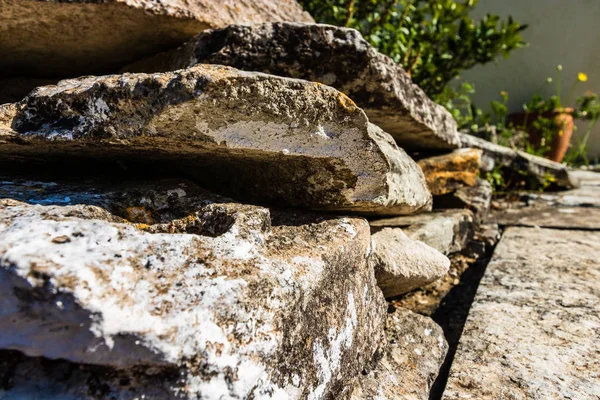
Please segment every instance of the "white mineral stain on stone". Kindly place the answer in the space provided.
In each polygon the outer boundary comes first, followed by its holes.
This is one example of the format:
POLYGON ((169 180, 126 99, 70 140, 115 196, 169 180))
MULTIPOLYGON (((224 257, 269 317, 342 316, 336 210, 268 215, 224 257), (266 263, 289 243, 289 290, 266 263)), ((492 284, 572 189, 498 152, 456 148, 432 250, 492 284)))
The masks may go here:
MULTIPOLYGON (((71 325, 93 333, 99 339, 91 342, 87 336, 66 345, 70 352, 60 356, 75 362, 87 361, 94 356, 95 363, 112 365, 121 361, 125 366, 140 363, 181 365, 182 360, 200 360, 214 370, 215 375, 182 377, 186 383, 185 394, 201 394, 203 399, 244 398, 256 384, 260 389, 256 399, 299 399, 303 390, 287 386, 283 389, 273 385, 264 361, 277 352, 282 333, 273 316, 298 295, 314 289, 330 265, 323 260, 323 251, 337 251, 337 243, 315 246, 307 253, 312 254, 280 259, 273 255, 266 258, 257 244, 266 235, 258 229, 249 234, 247 225, 242 233, 236 224, 229 231, 217 238, 183 234, 151 234, 140 231, 132 225, 64 217, 65 210, 72 207, 10 206, 0 216, 0 266, 15 265, 17 274, 26 278, 35 286, 42 284, 33 272, 41 265, 51 265, 50 291, 77 299, 85 314, 71 325), (248 309, 238 305, 247 298, 245 278, 238 278, 236 267, 226 264, 239 259, 245 265, 255 268, 271 282, 284 282, 267 289, 268 304, 248 309), (210 266, 198 252, 199 248, 211 250, 210 266), (64 234, 71 242, 53 243, 51 239, 64 234), (235 321, 234 325, 224 323, 219 312, 229 312, 227 321, 235 321), (55 211, 58 218, 43 219, 41 215, 52 216, 55 211), (236 337, 244 337, 244 344, 238 343, 236 337), (138 347, 147 353, 132 353, 138 347)), ((327 336, 314 341, 316 355, 321 354, 319 389, 323 397, 334 379, 338 381, 344 355, 352 348, 359 317, 353 293, 360 295, 363 282, 348 296, 346 310, 329 330, 327 336)), ((337 234, 336 241, 346 241, 350 219, 327 228, 337 234)), ((41 355, 62 343, 53 338, 33 343, 41 355)), ((298 375, 292 382, 305 390, 309 384, 298 375)), ((368 235, 361 239, 365 248, 368 235)), ((357 234, 363 230, 351 227, 357 234)), ((365 285, 363 297, 369 292, 365 285)))
POLYGON ((348 348, 352 345, 354 330, 358 324, 356 309, 352 292, 348 293, 348 307, 345 327, 338 333, 334 327, 330 328, 328 338, 330 342, 325 351, 320 342, 316 342, 314 346, 314 360, 320 371, 318 378, 319 382, 318 386, 308 395, 307 400, 314 400, 321 399, 327 388, 332 378, 339 368, 343 351, 343 347, 348 348))
MULTIPOLYGON (((166 293, 157 295, 148 289, 153 285, 123 260, 127 260, 138 255, 129 251, 135 249, 136 253, 144 253, 143 249, 156 247, 168 252, 168 257, 147 256, 146 260, 139 260, 143 266, 148 263, 157 269, 172 270, 178 265, 185 265, 188 257, 182 249, 190 248, 197 239, 192 235, 138 234, 132 226, 109 226, 101 222, 87 221, 57 221, 37 220, 35 224, 28 218, 19 218, 0 235, 3 243, 11 243, 10 247, 4 249, 1 264, 17 266, 33 286, 36 279, 26 271, 34 265, 44 262, 54 264, 53 282, 58 287, 71 280, 86 283, 82 285, 60 289, 70 291, 92 313, 96 312, 103 317, 92 321, 90 331, 103 340, 110 349, 114 346, 114 335, 121 335, 125 332, 143 333, 147 345, 160 352, 166 361, 176 363, 183 358, 196 356, 199 351, 208 351, 207 361, 222 368, 229 367, 236 369, 240 360, 229 354, 232 350, 226 332, 214 322, 210 310, 211 304, 221 301, 223 292, 239 292, 246 282, 219 276, 195 288, 187 287, 187 298, 177 297, 177 287, 173 284, 166 293), (166 304, 179 301, 182 310, 176 314, 154 314, 154 305, 166 304), (63 235, 70 236, 72 243, 56 244, 49 239, 63 235), (205 346, 218 343, 223 344, 221 356, 205 346), (114 291, 123 294, 122 303, 113 302, 109 294, 114 291), (192 307, 195 298, 202 298, 203 307, 192 307), (127 242, 115 240, 120 234, 129 238, 127 242), (83 233, 83 237, 73 237, 72 232, 77 231, 83 233), (199 331, 196 326, 200 321, 204 327, 199 331), (186 302, 190 307, 185 309, 186 302)), ((189 263, 185 275, 201 276, 206 274, 203 264, 189 263)), ((245 258, 250 257, 251 246, 247 243, 241 248, 233 247, 232 256, 245 258)), ((274 349, 274 341, 267 336, 261 342, 255 342, 267 353, 274 349)))
POLYGON ((351 238, 352 238, 356 237, 357 233, 354 227, 347 218, 344 218, 340 224, 340 225, 344 230, 350 234, 351 238))
POLYGON ((180 188, 175 188, 177 189, 172 189, 167 191, 167 195, 172 195, 174 194, 181 198, 186 196, 186 191, 180 188))
POLYGON ((106 103, 102 98, 98 98, 94 103, 93 113, 97 116, 104 120, 108 118, 108 114, 110 113, 110 109, 106 103))

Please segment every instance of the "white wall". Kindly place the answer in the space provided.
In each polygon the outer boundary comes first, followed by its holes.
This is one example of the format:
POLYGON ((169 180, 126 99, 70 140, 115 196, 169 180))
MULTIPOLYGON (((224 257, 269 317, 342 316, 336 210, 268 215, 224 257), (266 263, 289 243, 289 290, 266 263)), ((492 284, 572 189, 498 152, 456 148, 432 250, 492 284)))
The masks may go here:
MULTIPOLYGON (((460 79, 476 84, 475 104, 484 109, 489 108, 490 101, 500 99, 499 91, 507 91, 509 95, 509 112, 522 111, 522 104, 530 99, 536 93, 548 96, 555 93, 556 87, 545 82, 548 77, 556 77, 556 66, 560 63, 563 67, 563 101, 566 101, 570 87, 576 79, 579 72, 588 73, 589 81, 578 85, 575 98, 588 89, 600 93, 600 0, 480 0, 473 15, 477 18, 487 13, 496 14, 506 18, 510 14, 519 22, 530 26, 522 35, 531 46, 514 51, 508 59, 500 58, 498 62, 476 67, 464 73, 460 79)), ((592 132, 588 154, 591 158, 600 157, 600 122, 592 132)), ((581 121, 578 125, 578 135, 585 133, 585 126, 581 121)))

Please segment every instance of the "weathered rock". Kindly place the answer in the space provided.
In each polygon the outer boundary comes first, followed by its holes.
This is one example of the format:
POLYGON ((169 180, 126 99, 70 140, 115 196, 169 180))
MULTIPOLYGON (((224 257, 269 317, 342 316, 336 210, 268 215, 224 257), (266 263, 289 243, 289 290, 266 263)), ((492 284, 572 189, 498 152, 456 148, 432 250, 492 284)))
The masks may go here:
POLYGON ((217 237, 227 231, 237 219, 244 218, 242 213, 236 213, 236 209, 242 207, 230 199, 213 194, 199 187, 191 181, 182 179, 168 179, 141 181, 125 181, 119 184, 109 183, 97 180, 79 183, 68 182, 34 181, 0 176, 0 198, 15 200, 34 205, 54 206, 70 206, 77 205, 96 206, 97 208, 82 209, 74 212, 73 216, 80 215, 85 216, 84 210, 98 213, 98 218, 105 219, 115 222, 127 222, 134 223, 138 229, 154 233, 191 233, 200 235, 217 237))
POLYGON ((475 228, 473 214, 470 210, 442 210, 439 211, 411 216, 397 217, 370 221, 371 231, 377 231, 386 227, 395 228, 402 228, 406 235, 412 239, 420 241, 432 247, 446 255, 463 250, 473 236, 475 228))
POLYGON ((416 399, 425 400, 429 399, 429 392, 447 352, 448 348, 442 329, 429 318, 411 312, 403 309, 396 309, 393 313, 389 314, 386 321, 386 335, 389 343, 381 360, 374 369, 359 381, 351 396, 351 400, 376 400, 416 399))
POLYGON ((475 148, 483 150, 482 165, 485 170, 490 171, 496 166, 501 166, 512 170, 515 172, 524 174, 531 179, 535 180, 539 184, 544 184, 550 181, 557 186, 567 188, 574 188, 579 186, 579 182, 571 173, 565 165, 523 152, 514 150, 507 147, 501 146, 471 135, 461 133, 460 136, 462 148, 475 148))
POLYGON ((220 66, 200 65, 189 69, 161 74, 129 74, 61 81, 58 86, 39 87, 20 103, 0 107, 0 152, 4 163, 12 164, 12 159, 33 158, 83 163, 106 159, 134 166, 141 163, 145 174, 150 169, 175 168, 214 189, 236 198, 253 202, 281 203, 285 205, 392 215, 412 213, 431 208, 431 197, 420 169, 381 129, 369 123, 365 114, 345 95, 330 87, 305 81, 240 71, 220 66))
POLYGON ((451 153, 419 160, 418 164, 422 169, 426 179, 429 188, 433 196, 450 193, 462 187, 469 186, 473 186, 476 182, 479 175, 480 166, 480 162, 482 151, 478 149, 460 149, 451 153))
POLYGON ((592 186, 590 187, 583 187, 576 189, 563 192, 545 193, 525 193, 522 197, 529 205, 538 206, 575 207, 600 207, 600 188, 592 186))
POLYGON ((399 228, 386 228, 372 235, 372 248, 368 263, 373 267, 378 284, 386 298, 399 295, 429 283, 443 276, 448 270, 450 262, 443 254, 421 242, 411 239, 399 228))
POLYGON ((395 307, 404 308, 419 314, 427 316, 432 316, 438 310, 440 306, 452 289, 461 283, 461 277, 467 270, 473 266, 476 260, 458 253, 448 256, 451 262, 449 270, 443 277, 425 286, 416 289, 390 301, 395 307))
POLYGON ((0 52, 3 56, 0 61, 0 75, 36 76, 41 77, 74 77, 79 75, 113 73, 127 63, 152 54, 178 46, 202 30, 227 26, 234 23, 253 23, 275 21, 313 22, 312 18, 293 0, 194 0, 190 1, 172 0, 153 1, 149 0, 78 0, 62 1, 40 0, 0 0, 0 20, 4 21, 0 28, 0 52))
POLYGON ((600 233, 593 232, 522 228, 509 228, 505 232, 483 277, 473 304, 451 369, 451 373, 443 399, 532 399, 594 399, 600 395, 600 365, 597 361, 600 350, 598 335, 600 328, 600 295, 598 288, 600 273, 598 262, 600 255, 600 233))
POLYGON ((557 192, 533 193, 523 193, 522 199, 526 201, 528 205, 537 206, 577 207, 600 207, 600 173, 588 171, 575 170, 570 173, 573 177, 579 181, 580 187, 572 190, 557 192))
POLYGON ((577 169, 579 170, 574 170, 570 171, 570 175, 579 182, 581 186, 600 186, 600 172, 589 171, 585 170, 577 169))
POLYGON ((135 72, 161 72, 185 68, 200 63, 227 65, 240 69, 309 80, 332 86, 346 94, 365 110, 371 121, 393 136, 400 146, 408 150, 442 150, 458 148, 460 142, 455 121, 446 110, 429 99, 421 89, 414 85, 405 71, 390 58, 379 53, 355 30, 327 25, 279 23, 248 26, 233 26, 200 34, 181 48, 143 60, 129 66, 124 70, 135 72))
MULTIPOLYGON (((15 200, 0 200, 0 327, 0 348, 19 350, 31 357, 60 358, 76 363, 97 364, 100 368, 25 359, 1 373, 16 375, 13 385, 3 386, 0 396, 87 399, 127 399, 140 398, 153 399, 280 398, 301 399, 344 398, 344 385, 350 385, 374 354, 383 333, 385 304, 366 259, 370 243, 369 225, 361 219, 304 217, 289 225, 281 224, 285 217, 270 218, 268 209, 207 199, 184 199, 196 193, 191 185, 158 184, 148 191, 115 189, 111 191, 75 191, 65 198, 66 186, 48 195, 47 204, 63 201, 64 206, 29 205, 15 200), (108 210, 124 209, 125 216, 156 218, 154 225, 134 224, 108 210), (163 203, 173 215, 154 212, 163 203), (106 209, 91 204, 96 202, 106 204, 106 209), (74 372, 61 377, 60 370, 74 372), (57 374, 47 373, 48 364, 57 374)), ((42 184, 33 184, 32 203, 43 203, 42 184)), ((17 191, 25 182, 12 182, 8 191, 17 191)))
POLYGON ((487 180, 477 179, 476 184, 471 187, 464 187, 457 190, 453 193, 435 197, 434 202, 434 207, 438 209, 461 208, 465 208, 471 210, 474 215, 476 224, 479 224, 487 215, 490 209, 493 192, 491 185, 487 180))
POLYGON ((503 226, 515 226, 538 227, 562 229, 595 230, 600 230, 600 209, 596 207, 559 207, 546 206, 542 207, 527 207, 511 208, 504 210, 495 212, 489 216, 488 221, 503 226))

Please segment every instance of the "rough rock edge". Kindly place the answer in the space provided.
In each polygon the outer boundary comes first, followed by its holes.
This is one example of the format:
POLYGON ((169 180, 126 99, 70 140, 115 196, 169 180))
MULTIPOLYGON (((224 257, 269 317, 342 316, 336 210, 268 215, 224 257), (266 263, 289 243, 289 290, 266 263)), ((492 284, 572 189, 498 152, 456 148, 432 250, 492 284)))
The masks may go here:
MULTIPOLYGON (((153 156, 179 160, 182 156, 192 157, 195 162, 207 160, 221 164, 240 174, 222 172, 241 186, 234 195, 259 196, 251 201, 278 201, 288 205, 391 215, 407 214, 431 209, 431 197, 420 169, 394 142, 390 136, 369 122, 364 112, 342 93, 323 85, 299 80, 241 71, 221 66, 199 65, 186 70, 160 74, 131 74, 84 78, 61 81, 57 86, 39 87, 20 103, 0 106, 0 152, 5 155, 52 154, 73 157, 109 157, 126 160, 153 156), (266 170, 250 183, 252 169, 243 168, 242 161, 266 170), (278 172, 285 185, 266 179, 264 175, 278 172), (293 168, 286 168, 285 163, 295 163, 293 168)), ((211 180, 211 173, 195 174, 211 180)))
POLYGON ((268 23, 250 26, 234 25, 218 30, 203 32, 178 49, 145 59, 124 68, 123 71, 140 72, 161 72, 189 67, 198 63, 227 65, 241 69, 316 81, 335 87, 350 97, 365 110, 371 121, 393 136, 400 146, 408 150, 445 150, 459 147, 460 142, 455 121, 445 109, 431 101, 419 87, 413 83, 404 70, 390 58, 380 53, 365 40, 357 30, 320 24, 280 23, 268 23))
POLYGON ((443 195, 452 192, 461 187, 474 185, 479 175, 481 162, 482 150, 478 149, 465 148, 456 150, 452 153, 421 159, 417 163, 423 171, 429 188, 433 196, 443 195))
POLYGON ((515 150, 489 142, 483 139, 464 133, 460 133, 461 147, 465 148, 477 148, 483 151, 484 159, 482 164, 487 165, 485 170, 490 171, 497 165, 509 168, 515 171, 522 171, 534 178, 540 183, 545 183, 547 175, 553 176, 555 185, 566 188, 575 188, 580 186, 579 181, 573 176, 565 165, 520 151, 515 150))
POLYGON ((148 55, 176 47, 205 29, 223 27, 233 23, 253 23, 273 21, 315 22, 295 0, 198 0, 191 1, 173 0, 152 1, 148 0, 101 0, 39 1, 3 0, 0 4, 0 19, 4 22, 0 28, 0 36, 4 39, 0 45, 0 53, 4 56, 0 62, 0 75, 5 76, 71 77, 84 75, 114 73, 127 63, 148 55))
POLYGON ((458 252, 464 250, 474 234, 476 226, 473 213, 467 209, 462 210, 452 209, 447 210, 436 210, 431 213, 426 213, 417 215, 374 220, 370 221, 372 234, 386 227, 397 228, 402 228, 405 233, 412 239, 420 241, 437 250, 446 255, 458 252))
MULTIPOLYGON (((263 354, 264 358, 260 362, 254 357, 248 358, 245 362, 251 364, 240 366, 243 370, 237 371, 241 374, 242 372, 247 373, 254 371, 259 367, 253 364, 257 362, 259 366, 262 363, 268 373, 270 367, 275 369, 271 371, 271 375, 263 373, 264 377, 262 382, 259 380, 255 382, 256 386, 253 390, 255 394, 265 393, 271 390, 277 391, 277 387, 284 387, 291 392, 291 398, 306 398, 302 396, 310 396, 310 392, 316 399, 322 396, 339 394, 341 397, 345 393, 343 386, 348 383, 352 382, 353 378, 366 362, 374 350, 378 345, 378 330, 380 326, 377 321, 377 315, 383 314, 384 310, 383 300, 379 291, 374 286, 374 279, 371 271, 363 263, 363 267, 358 267, 356 257, 365 257, 367 251, 368 241, 368 229, 367 224, 358 220, 347 220, 343 218, 336 228, 337 220, 327 221, 321 222, 322 226, 322 234, 318 233, 318 225, 312 228, 310 226, 292 227, 286 227, 282 226, 273 228, 274 232, 269 237, 268 232, 263 232, 270 224, 264 222, 264 218, 268 218, 268 213, 260 212, 255 216, 260 220, 253 224, 244 223, 240 228, 248 227, 248 233, 253 234, 253 238, 249 235, 244 238, 229 238, 231 232, 235 236, 234 232, 239 225, 232 226, 228 231, 216 239, 210 238, 203 238, 193 235, 169 234, 156 234, 154 235, 140 232, 136 233, 136 227, 124 224, 105 223, 101 220, 111 220, 111 214, 106 213, 102 214, 102 209, 92 206, 72 206, 60 207, 52 206, 48 207, 34 206, 30 206, 11 200, 4 200, 1 208, 4 210, 4 220, 2 223, 5 227, 3 236, 12 233, 14 237, 14 233, 20 230, 33 230, 25 236, 31 240, 31 239, 44 241, 44 237, 33 235, 33 231, 38 230, 42 232, 46 223, 55 227, 50 229, 47 238, 48 242, 47 246, 58 248, 58 252, 63 252, 70 247, 74 251, 78 248, 86 249, 85 244, 82 248, 76 243, 87 237, 103 233, 103 226, 110 227, 110 229, 117 229, 125 238, 132 234, 131 238, 137 236, 145 240, 172 241, 172 240, 187 241, 191 243, 199 243, 203 242, 207 243, 211 241, 215 243, 221 241, 224 246, 221 250, 215 248, 215 251, 222 251, 224 257, 229 257, 233 260, 237 257, 244 256, 239 254, 240 248, 244 248, 244 242, 253 241, 257 245, 264 241, 265 249, 271 249, 266 251, 271 251, 274 258, 281 257, 286 248, 292 248, 296 245, 291 245, 292 237, 295 244, 303 235, 307 235, 308 241, 315 241, 315 243, 307 243, 301 246, 307 247, 302 252, 303 256, 306 260, 304 267, 300 268, 314 269, 316 265, 321 265, 318 263, 329 262, 331 266, 344 264, 353 271, 351 280, 347 278, 350 276, 349 271, 342 273, 343 277, 335 275, 334 271, 326 272, 332 275, 323 282, 327 293, 334 297, 327 295, 328 299, 319 299, 317 293, 313 290, 310 298, 307 297, 303 299, 298 287, 293 284, 290 287, 290 282, 284 284, 286 280, 285 274, 276 273, 277 277, 268 278, 267 274, 263 274, 263 278, 267 278, 267 285, 262 289, 255 286, 256 292, 252 291, 253 295, 249 293, 242 296, 245 302, 253 296, 261 297, 264 289, 268 295, 269 291, 269 285, 288 285, 292 291, 298 292, 295 297, 298 302, 294 306, 288 305, 291 308, 286 308, 289 312, 288 318, 283 315, 278 315, 274 322, 283 324, 284 330, 289 330, 288 335, 283 335, 286 341, 280 342, 281 350, 280 357, 275 354, 263 354), (303 307, 320 304, 320 309, 323 310, 323 304, 330 304, 333 309, 331 311, 336 315, 343 319, 346 313, 340 313, 340 309, 346 307, 340 303, 340 299, 344 303, 346 294, 350 295, 354 294, 355 300, 345 304, 348 306, 346 310, 349 315, 359 314, 358 320, 350 322, 350 327, 356 327, 360 323, 361 329, 356 331, 354 335, 350 330, 348 337, 344 336, 341 330, 336 337, 336 329, 327 325, 324 321, 316 322, 316 326, 311 325, 310 318, 315 318, 314 313, 307 313, 306 310, 302 310, 303 307), (328 250, 324 250, 326 254, 322 260, 306 258, 306 253, 312 251, 308 249, 318 249, 317 243, 321 246, 329 240, 328 237, 333 237, 340 234, 339 238, 344 245, 337 250, 332 249, 328 250), (315 349, 315 363, 318 360, 317 366, 311 367, 306 362, 310 357, 306 351, 310 352, 313 346, 315 349), (305 351, 303 345, 299 345, 307 339, 305 338, 315 336, 309 349, 305 351), (305 323, 308 324, 303 328, 299 330, 299 326, 294 324, 294 321, 300 323, 297 318, 306 319, 305 323), (38 218, 38 222, 25 221, 27 213, 34 218, 38 218), (298 368, 300 366, 308 368, 302 372, 305 374, 300 373, 296 379, 293 373, 299 373, 298 368), (336 294, 333 288, 339 285, 344 295, 336 294), (6 220, 7 214, 14 214, 8 217, 9 220, 16 221, 15 218, 20 221, 15 224, 6 220), (365 290, 361 287, 356 286, 361 282, 366 283, 365 290), (231 249, 227 251, 227 241, 231 239, 231 249), (370 271, 371 288, 369 291, 368 277, 370 271), (339 349, 335 346, 339 338, 341 340, 339 349), (356 237, 360 234, 366 240, 360 240, 356 237), (325 339, 318 337, 323 332, 325 339), (353 343, 352 348, 348 347, 348 343, 353 343), (324 354, 319 355, 318 347, 324 354), (369 301, 373 302, 370 307, 367 305, 369 301), (355 288, 354 293, 348 285, 355 288), (353 246, 348 246, 347 243, 353 243, 353 246), (93 218, 94 220, 90 221, 86 218, 93 218), (84 226, 91 224, 88 229, 84 226), (363 276, 365 274, 358 271, 364 271, 367 275, 363 276), (295 389, 288 385, 295 385, 295 389), (270 284, 268 280, 274 280, 270 284), (347 348, 344 351, 344 343, 347 348), (351 302, 354 306, 354 309, 350 304, 351 302), (335 353, 341 350, 341 353, 335 353), (361 281, 364 277, 365 281, 361 281), (364 323, 360 322, 364 319, 364 323)), ((246 376, 250 381, 244 381, 241 376, 238 382, 238 376, 235 372, 235 369, 227 372, 227 368, 223 371, 216 370, 205 375, 205 369, 211 365, 210 362, 199 370, 195 366, 199 360, 195 360, 191 355, 181 358, 171 355, 168 351, 165 353, 165 346, 166 342, 164 342, 165 338, 154 340, 153 345, 150 337, 146 337, 145 340, 139 339, 142 343, 142 348, 146 346, 154 352, 162 348, 164 354, 156 360, 153 356, 144 355, 144 351, 129 355, 135 358, 140 356, 146 362, 134 362, 134 365, 141 365, 149 363, 154 366, 159 367, 159 371, 155 373, 160 375, 166 373, 166 377, 163 375, 160 379, 161 384, 156 384, 156 382, 151 382, 146 386, 139 387, 138 396, 140 392, 148 391, 148 396, 150 396, 162 385, 169 386, 173 386, 170 390, 171 396, 175 396, 178 391, 182 394, 192 396, 194 391, 202 393, 209 385, 211 391, 216 390, 223 381, 230 380, 232 383, 228 390, 228 395, 244 393, 248 394, 248 390, 252 389, 252 376, 246 376), (164 369, 175 368, 175 376, 164 369), (180 378, 182 373, 185 378, 180 378), (176 378, 167 378, 170 376, 176 378)), ((77 291, 86 290, 86 285, 80 285, 76 284, 76 276, 70 276, 67 280, 68 275, 60 279, 57 275, 54 279, 50 277, 54 274, 53 270, 57 267, 49 267, 43 263, 37 263, 37 273, 26 275, 30 276, 28 284, 39 287, 38 300, 43 302, 42 292, 49 290, 53 287, 60 288, 60 290, 53 292, 55 294, 48 293, 51 304, 56 304, 56 312, 60 315, 68 316, 61 310, 74 311, 68 313, 69 318, 78 316, 77 308, 81 307, 85 308, 86 302, 89 302, 89 299, 85 300, 80 294, 76 294, 77 291), (71 293, 78 298, 76 303, 70 300, 71 293), (51 283, 48 287, 44 282, 51 283), (73 286, 70 290, 69 285, 73 286), (75 290, 74 288, 80 288, 75 290)), ((51 257, 51 249, 47 248, 48 251, 40 252, 26 243, 25 237, 18 240, 19 245, 12 243, 6 236, 2 242, 8 248, 4 248, 3 255, 0 259, 3 264, 16 266, 18 270, 25 268, 29 265, 29 268, 34 268, 34 264, 20 263, 15 255, 19 248, 27 253, 32 253, 28 256, 23 252, 24 257, 32 257, 36 258, 43 257, 51 257)), ((100 345, 103 339, 107 344, 112 340, 115 349, 119 348, 119 344, 125 342, 134 340, 135 334, 132 332, 143 328, 144 324, 139 324, 135 323, 135 318, 121 318, 112 321, 118 325, 112 327, 114 328, 120 324, 133 322, 131 326, 134 330, 127 335, 108 336, 100 335, 101 341, 97 344, 100 346, 96 350, 95 355, 98 356, 102 354, 103 347, 100 345)), ((92 319, 91 321, 95 321, 98 332, 108 333, 110 323, 105 320, 110 316, 106 313, 102 314, 98 309, 99 315, 103 315, 104 319, 92 319)), ((73 385, 73 387, 63 387, 63 389, 72 394, 82 390, 89 384, 89 379, 85 383, 81 381, 81 385, 73 385)), ((153 254, 154 264, 150 266, 150 270, 146 271, 144 280, 149 279, 155 266, 160 267, 161 263, 158 258, 158 254, 153 254)), ((176 285, 173 280, 171 288, 180 294, 185 294, 189 282, 189 278, 182 286, 176 285)), ((47 350, 60 351, 60 343, 55 340, 44 342, 51 345, 47 350)), ((70 262, 76 259, 72 257, 67 257, 63 258, 51 258, 59 263, 70 262)), ((110 292, 109 287, 114 284, 118 286, 119 282, 125 282, 118 279, 111 279, 111 285, 97 287, 98 290, 103 287, 110 292)), ((126 398, 130 393, 125 393, 119 388, 112 387, 110 390, 114 390, 120 393, 118 398, 126 398)), ((234 310, 231 310, 233 304, 225 305, 223 305, 228 311, 224 314, 227 314, 234 319, 234 310)), ((308 280, 314 283, 296 281, 301 286, 306 284, 313 285, 319 278, 313 277, 308 280)), ((177 245, 176 253, 180 256, 186 253, 185 248, 180 245, 177 245)), ((271 305, 277 309, 277 304, 275 300, 278 297, 274 291, 269 295, 274 302, 271 305)), ((117 238, 111 245, 111 254, 118 252, 115 248, 119 241, 117 238)), ((188 331, 196 337, 203 331, 192 328, 188 331)), ((235 270, 237 275, 243 274, 244 268, 234 267, 231 271, 235 270)), ((247 344, 242 344, 233 347, 238 352, 243 350, 244 346, 250 346, 247 344)), ((30 342, 25 348, 21 348, 21 350, 34 351, 30 342)), ((126 297, 133 295, 135 291, 127 291, 122 294, 126 297)), ((211 261, 210 255, 205 257, 205 263, 214 263, 217 261, 211 261)), ((255 310, 249 314, 256 315, 258 311, 255 305, 248 309, 255 310)), ((169 268, 165 265, 161 273, 168 275, 169 268)), ((67 348, 73 350, 79 346, 72 347, 73 342, 69 342, 67 348)), ((51 313, 45 313, 46 319, 46 324, 48 324, 51 313)), ((167 246, 158 246, 157 248, 168 252, 167 246)), ((37 390, 34 383, 26 390, 37 390)), ((242 257, 242 264, 249 266, 248 261, 242 257)), ((119 257, 117 263, 121 263, 128 259, 119 257)), ((83 359, 74 359, 77 361, 89 360, 89 354, 83 359)), ((103 300, 103 302, 96 305, 101 308, 106 304, 103 300)), ((233 335, 243 341, 245 337, 242 333, 240 337, 233 335)), ((1 291, 6 295, 12 292, 9 290, 1 291)), ((81 398, 105 398, 100 396, 96 397, 90 396, 81 398)), ((88 314, 86 319, 84 314, 83 321, 90 321, 88 314)), ((128 365, 132 365, 131 363, 121 364, 117 363, 116 366, 128 365)), ((194 318, 185 318, 192 324, 194 318)), ((249 288, 253 286, 251 279, 248 282, 249 288)), ((155 398, 165 398, 164 393, 155 398)), ((59 330, 53 334, 62 335, 61 331, 59 330)), ((228 348, 226 344, 223 352, 228 352, 228 348)), ((219 351, 212 355, 218 358, 219 351)), ((229 293, 234 295, 235 291, 228 290, 229 293)), ((248 316, 249 311, 246 311, 242 314, 248 316)), ((9 280, 7 279, 1 280, 6 284, 9 280)), ((208 323, 206 319, 202 318, 204 324, 208 323)), ((232 282, 235 281, 235 276, 231 276, 232 282)), ((61 357, 70 358, 61 353, 61 357)), ((173 257, 174 253, 170 253, 169 257, 173 257)), ((151 322, 155 328, 159 326, 151 322)), ((254 209, 261 210, 259 207, 253 207, 254 209)), ((136 300, 137 308, 140 304, 136 300)), ((196 303, 195 309, 198 309, 198 304, 196 303)), ((109 358, 104 361, 111 360, 109 352, 109 358)), ((266 332, 267 336, 273 334, 266 332)), ((345 332, 348 326, 342 330, 345 332)), ((304 262, 298 261, 301 265, 304 262)), ((255 276, 254 273, 248 276, 255 276)), ((196 250, 194 254, 199 254, 196 250)), ((268 344, 268 339, 264 344, 268 344)), ((140 251, 139 248, 134 251, 140 251)), ((237 354, 243 357, 243 354, 237 354)), ((115 365, 110 362, 109 365, 115 365)), ((260 367, 257 373, 261 371, 260 367)), ((267 258, 272 257, 265 255, 267 258)), ((71 272, 76 272, 76 269, 71 272)), ((292 282, 295 280, 292 277, 292 282)), ((125 273, 126 271, 120 271, 125 273)), ((181 275, 176 276, 181 277, 181 275)))
POLYGON ((441 328, 429 318, 414 313, 403 309, 396 309, 393 313, 389 314, 386 320, 386 334, 388 343, 381 360, 377 363, 372 371, 364 371, 368 374, 361 378, 352 393, 351 400, 393 400, 400 399, 428 400, 430 390, 448 351, 448 346, 441 328))

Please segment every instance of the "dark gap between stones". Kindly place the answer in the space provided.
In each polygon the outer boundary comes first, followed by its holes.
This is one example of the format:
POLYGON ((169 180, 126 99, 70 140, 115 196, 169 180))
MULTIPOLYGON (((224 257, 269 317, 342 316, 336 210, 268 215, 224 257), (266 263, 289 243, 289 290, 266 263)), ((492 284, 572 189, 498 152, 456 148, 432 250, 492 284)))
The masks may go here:
POLYGON ((53 179, 79 181, 86 178, 97 178, 118 183, 128 180, 170 177, 185 178, 214 193, 228 197, 244 204, 273 206, 283 208, 295 207, 304 208, 324 208, 322 204, 330 204, 332 209, 346 204, 347 200, 341 192, 346 188, 356 185, 356 178, 340 160, 299 155, 290 155, 246 149, 197 148, 191 149, 132 148, 97 144, 89 144, 77 147, 71 143, 32 148, 28 145, 11 145, 0 149, 0 175, 18 177, 29 176, 38 180, 53 179))
POLYGON ((433 313, 432 318, 436 323, 442 327, 444 334, 449 346, 448 352, 437 377, 430 391, 429 400, 441 400, 449 377, 450 371, 462 333, 481 280, 484 275, 498 241, 495 245, 491 248, 482 256, 461 275, 459 285, 455 286, 443 300, 438 309, 433 313))

